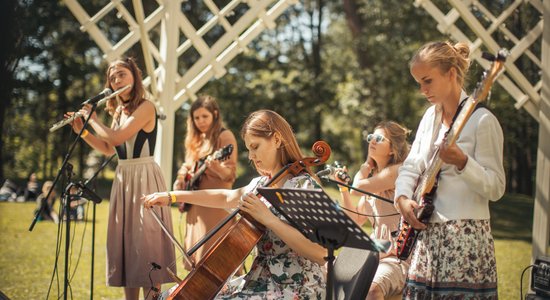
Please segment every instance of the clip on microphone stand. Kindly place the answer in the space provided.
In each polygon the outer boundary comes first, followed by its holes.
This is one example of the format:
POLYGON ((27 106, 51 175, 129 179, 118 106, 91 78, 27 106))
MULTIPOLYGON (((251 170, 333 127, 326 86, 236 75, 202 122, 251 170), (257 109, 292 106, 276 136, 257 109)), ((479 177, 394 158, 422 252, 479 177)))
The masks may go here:
MULTIPOLYGON (((48 192, 45 199, 48 199, 60 178, 62 173, 66 170, 68 173, 68 185, 62 192, 61 199, 66 198, 65 205, 66 231, 65 254, 64 279, 64 288, 63 299, 66 300, 67 296, 69 280, 69 272, 68 268, 69 262, 70 236, 70 199, 71 201, 70 192, 70 187, 78 185, 71 182, 72 172, 72 165, 68 161, 88 123, 91 116, 96 108, 97 104, 93 104, 90 112, 76 138, 71 145, 53 182, 52 186, 48 192)), ((28 231, 32 231, 39 217, 43 212, 44 206, 39 210, 36 214, 28 231)), ((60 218, 60 222, 62 222, 62 218, 60 218)))

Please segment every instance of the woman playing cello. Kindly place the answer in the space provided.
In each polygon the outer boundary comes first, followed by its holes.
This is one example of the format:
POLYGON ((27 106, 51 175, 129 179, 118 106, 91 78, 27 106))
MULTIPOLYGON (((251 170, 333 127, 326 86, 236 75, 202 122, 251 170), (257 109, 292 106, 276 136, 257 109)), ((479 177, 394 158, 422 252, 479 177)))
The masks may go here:
MULTIPOLYGON (((325 299, 325 281, 322 268, 326 251, 323 247, 310 241, 297 230, 286 222, 270 205, 267 201, 256 196, 255 189, 277 173, 287 164, 300 160, 303 156, 290 126, 279 114, 268 110, 260 110, 249 115, 242 128, 241 135, 249 152, 249 156, 260 176, 252 180, 247 186, 233 190, 222 189, 191 191, 178 191, 167 193, 154 193, 144 197, 144 205, 149 208, 155 205, 166 206, 172 201, 219 208, 239 208, 265 227, 266 231, 257 245, 258 253, 249 272, 242 277, 231 281, 225 289, 217 295, 218 299, 325 299)), ((314 178, 304 171, 296 176, 287 175, 276 183, 276 187, 313 189, 318 186, 314 178)))

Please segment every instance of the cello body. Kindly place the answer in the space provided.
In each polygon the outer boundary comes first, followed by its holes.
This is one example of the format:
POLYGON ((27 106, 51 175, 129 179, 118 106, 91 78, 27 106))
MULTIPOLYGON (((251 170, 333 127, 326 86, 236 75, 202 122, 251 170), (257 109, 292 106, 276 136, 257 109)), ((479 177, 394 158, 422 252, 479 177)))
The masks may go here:
POLYGON ((226 282, 244 261, 263 235, 263 231, 256 227, 243 216, 236 223, 231 226, 225 234, 216 243, 199 263, 179 285, 167 299, 178 299, 176 300, 191 299, 195 300, 213 299, 219 292, 226 282))
MULTIPOLYGON (((229 279, 242 264, 264 234, 264 229, 262 225, 246 214, 240 213, 241 217, 234 216, 239 219, 227 230, 223 236, 218 239, 201 260, 197 263, 195 267, 170 295, 167 299, 188 300, 203 300, 214 299, 229 279)), ((312 150, 316 156, 315 158, 306 158, 288 165, 273 177, 265 186, 269 186, 277 183, 284 175, 291 174, 295 176, 303 171, 306 167, 323 164, 329 157, 331 152, 330 147, 326 142, 320 141, 313 144, 312 150)), ((233 215, 240 211, 237 209, 233 215)))

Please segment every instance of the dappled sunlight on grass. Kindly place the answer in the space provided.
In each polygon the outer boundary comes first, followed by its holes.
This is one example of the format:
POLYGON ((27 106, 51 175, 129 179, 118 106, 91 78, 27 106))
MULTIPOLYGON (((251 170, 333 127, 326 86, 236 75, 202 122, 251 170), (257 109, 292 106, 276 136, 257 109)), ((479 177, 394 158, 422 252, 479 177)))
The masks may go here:
MULTIPOLYGON (((11 299, 45 299, 55 260, 56 244, 58 226, 51 222, 43 221, 38 223, 32 232, 27 231, 32 221, 35 203, 12 203, 0 202, 0 246, 0 290, 11 299)), ((491 205, 492 223, 496 249, 499 287, 499 298, 504 299, 517 299, 519 295, 520 277, 522 270, 530 264, 531 252, 531 235, 533 200, 521 195, 508 195, 501 200, 491 205)), ((88 222, 72 223, 71 231, 73 235, 70 269, 74 276, 71 282, 72 299, 89 299, 90 284, 92 205, 87 206, 88 222), (77 270, 75 268, 80 254, 80 259, 77 270)), ((123 292, 121 288, 106 287, 105 282, 105 250, 107 218, 109 202, 103 201, 97 208, 94 278, 94 299, 123 299, 123 292)), ((64 233, 61 241, 57 276, 54 279, 50 299, 56 299, 63 291, 64 233)), ((180 215, 175 206, 172 210, 175 236, 180 239, 179 226, 183 226, 185 222, 184 217, 180 223, 180 215)), ((183 270, 181 256, 178 260, 178 276, 183 277, 188 273, 183 270)), ((326 191, 335 200, 340 194, 332 187, 326 191)), ((525 275, 523 289, 524 296, 530 280, 525 275)), ((161 289, 165 290, 173 284, 164 284, 161 289)), ((363 228, 370 233, 370 225, 366 224, 363 228)), ((251 256, 247 260, 247 267, 251 262, 251 256)), ((179 250, 175 253, 180 256, 179 250)))

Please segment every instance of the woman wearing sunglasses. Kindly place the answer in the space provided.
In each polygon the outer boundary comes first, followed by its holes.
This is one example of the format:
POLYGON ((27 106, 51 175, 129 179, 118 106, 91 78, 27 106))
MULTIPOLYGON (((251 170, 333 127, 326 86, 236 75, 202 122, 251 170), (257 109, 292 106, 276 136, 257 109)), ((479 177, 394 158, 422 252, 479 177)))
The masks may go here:
MULTIPOLYGON (((387 254, 381 254, 378 268, 370 288, 367 299, 382 299, 400 294, 405 283, 409 264, 407 261, 400 262, 395 255, 393 240, 391 234, 399 229, 400 215, 391 202, 386 202, 371 196, 362 196, 356 207, 352 201, 348 188, 342 186, 340 190, 344 207, 352 211, 347 214, 361 226, 368 220, 372 225, 374 230, 372 237, 379 240, 391 241, 392 247, 387 254)), ((386 121, 378 124, 373 133, 367 136, 368 148, 368 157, 354 177, 353 186, 360 189, 387 199, 393 199, 395 186, 398 170, 409 151, 409 145, 406 140, 409 130, 392 121, 386 121)), ((359 192, 352 190, 351 194, 363 195, 359 192)))

